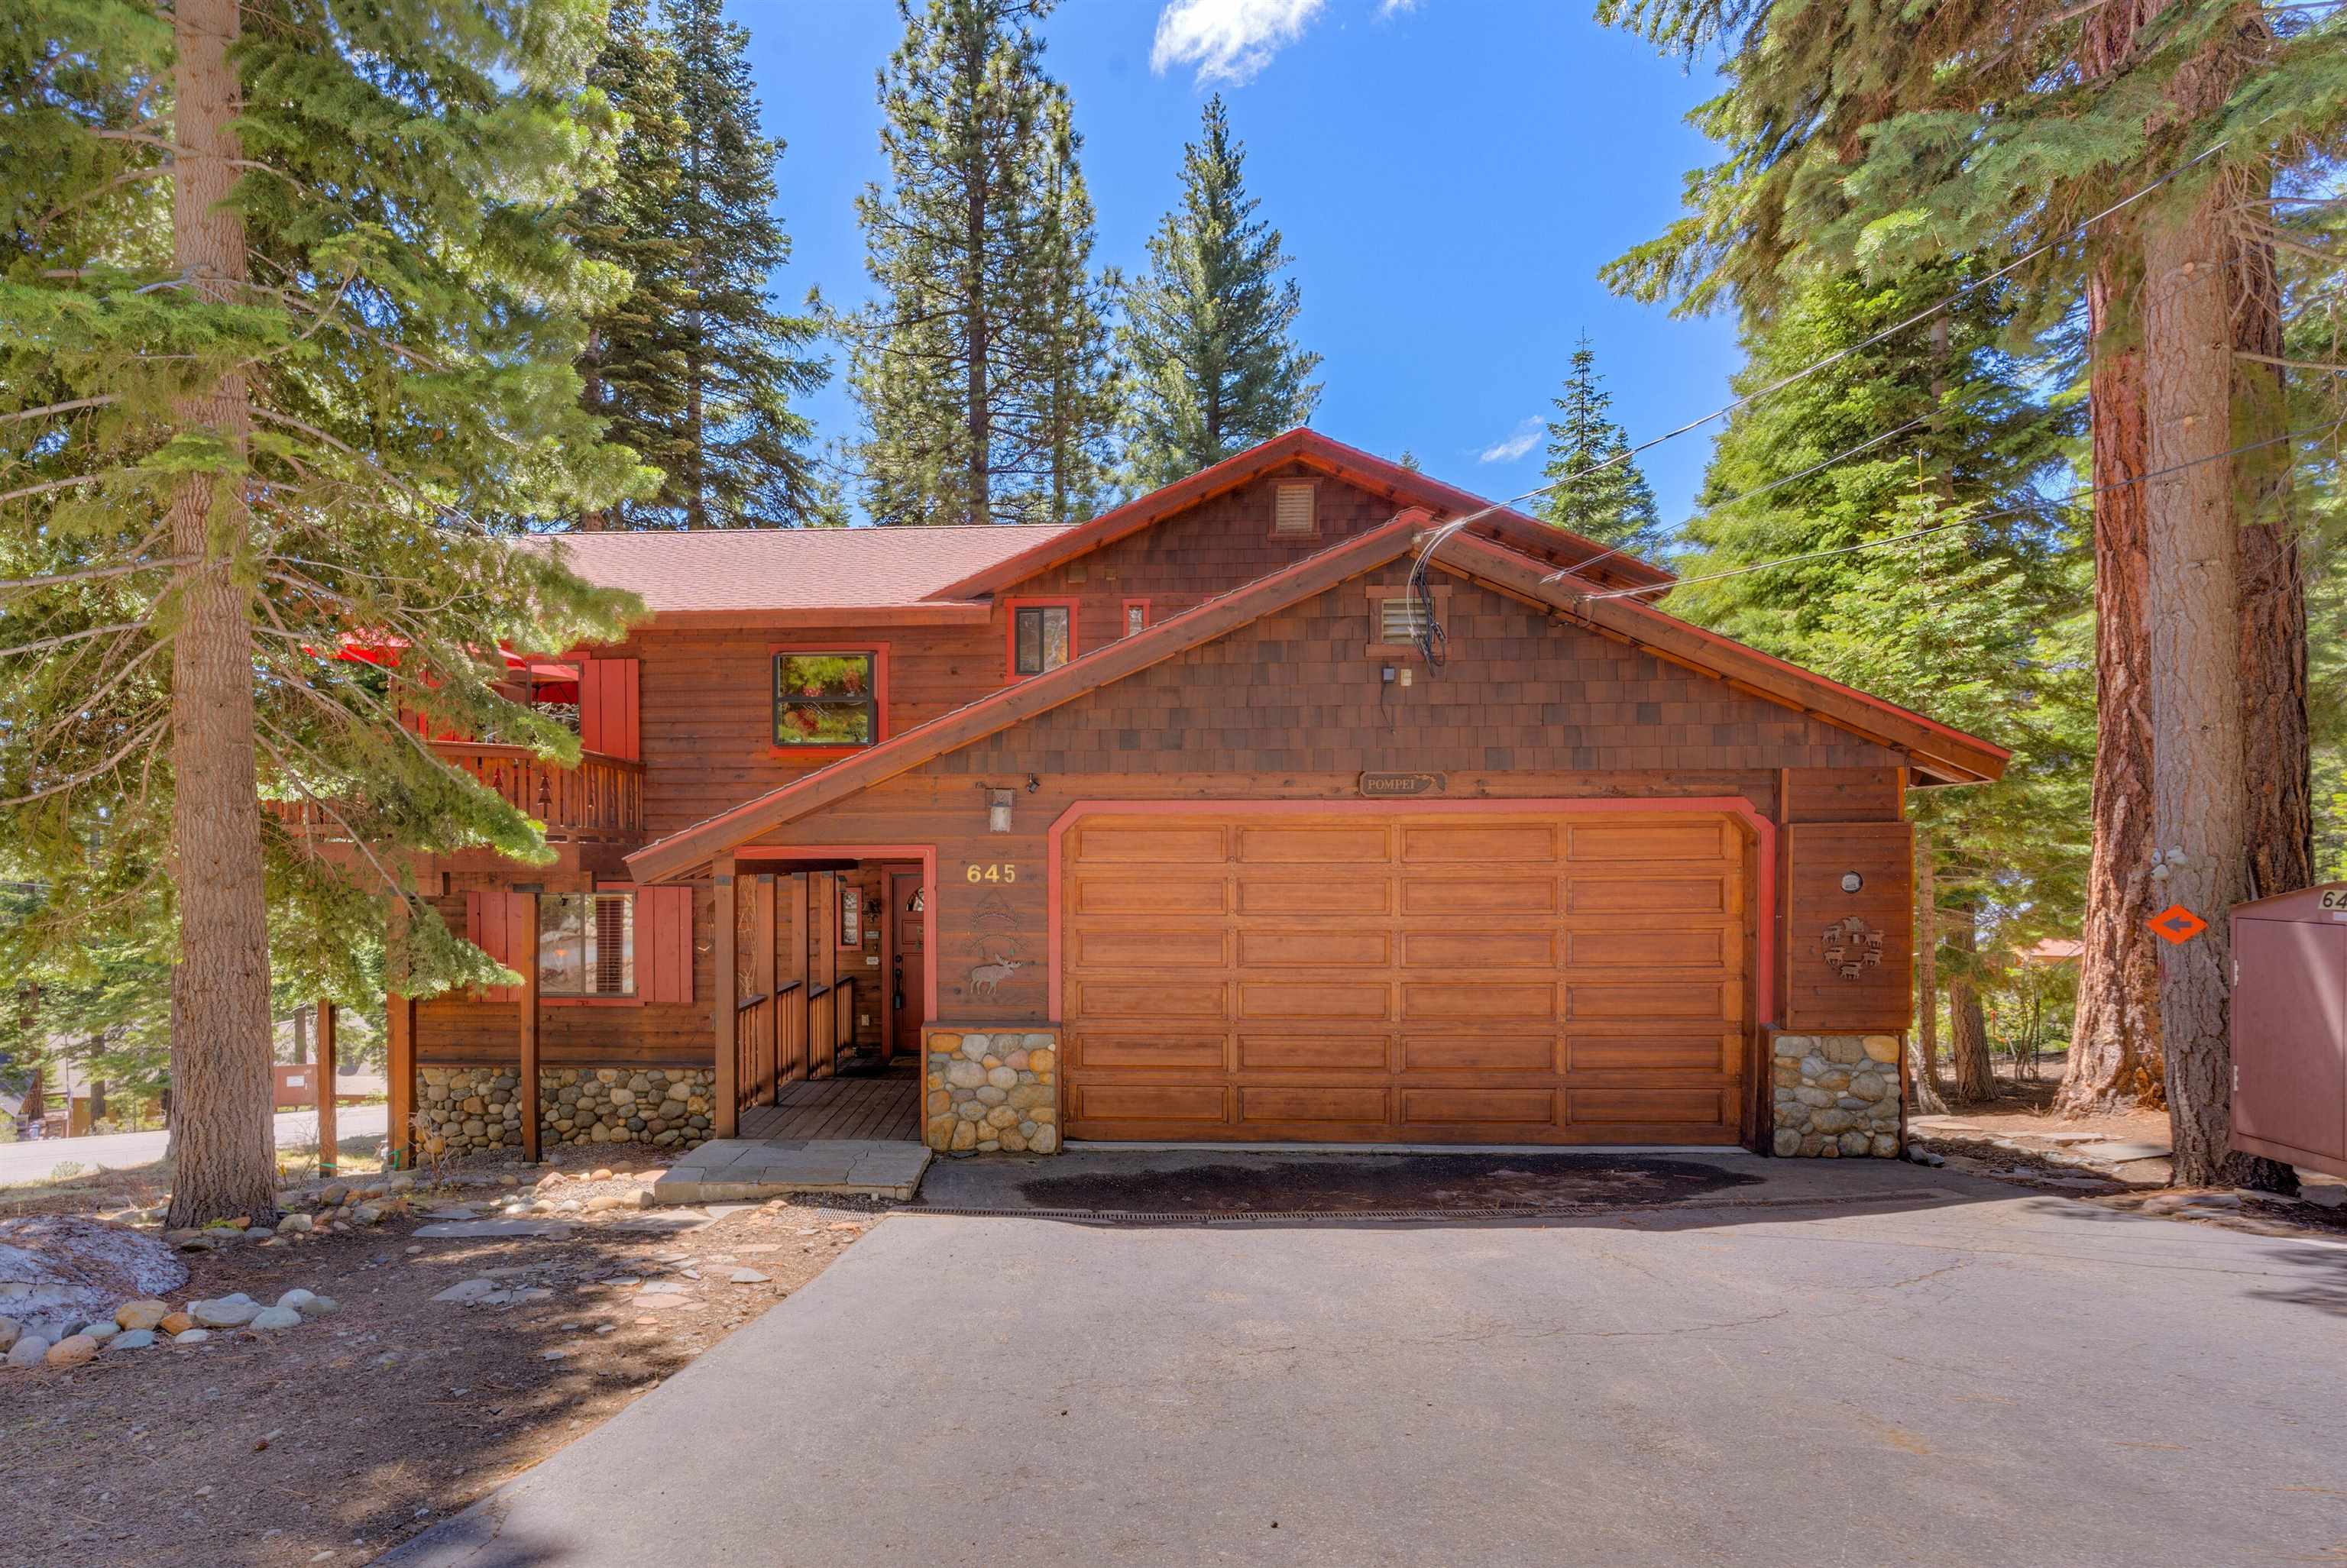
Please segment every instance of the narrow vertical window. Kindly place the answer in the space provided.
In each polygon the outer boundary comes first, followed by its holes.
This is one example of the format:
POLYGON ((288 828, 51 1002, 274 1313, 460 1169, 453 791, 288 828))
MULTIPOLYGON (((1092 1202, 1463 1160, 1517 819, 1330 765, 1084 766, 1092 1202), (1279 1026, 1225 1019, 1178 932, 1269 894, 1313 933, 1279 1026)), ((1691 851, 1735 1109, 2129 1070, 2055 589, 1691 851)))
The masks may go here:
POLYGON ((541 895, 538 900, 541 993, 548 996, 590 997, 626 997, 634 995, 634 894, 623 892, 541 895))
POLYGON ((1124 635, 1128 636, 1135 635, 1146 628, 1147 621, 1147 605, 1145 601, 1129 600, 1123 604, 1124 635))
POLYGON ((1069 662, 1071 609, 1063 606, 1020 606, 1015 610, 1015 674, 1036 675, 1062 666, 1069 662))

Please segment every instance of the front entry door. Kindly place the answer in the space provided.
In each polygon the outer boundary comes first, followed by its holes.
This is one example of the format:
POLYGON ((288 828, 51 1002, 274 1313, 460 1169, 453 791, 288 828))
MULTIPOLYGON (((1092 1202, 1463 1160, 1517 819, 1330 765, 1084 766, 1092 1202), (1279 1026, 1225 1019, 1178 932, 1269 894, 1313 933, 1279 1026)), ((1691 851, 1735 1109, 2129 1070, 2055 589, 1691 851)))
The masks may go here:
POLYGON ((925 947, 925 891, 919 871, 892 871, 887 878, 892 955, 887 993, 884 999, 890 1023, 886 1033, 892 1051, 918 1055, 924 1016, 928 957, 925 947))

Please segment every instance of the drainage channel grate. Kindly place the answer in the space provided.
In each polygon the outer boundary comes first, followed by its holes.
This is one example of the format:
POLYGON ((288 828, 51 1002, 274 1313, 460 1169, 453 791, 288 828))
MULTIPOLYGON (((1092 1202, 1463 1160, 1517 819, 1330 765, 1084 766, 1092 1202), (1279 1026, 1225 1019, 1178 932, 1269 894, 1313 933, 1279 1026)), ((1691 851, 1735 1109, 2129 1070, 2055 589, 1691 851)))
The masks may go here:
POLYGON ((1597 1201, 1550 1206, 1501 1206, 1449 1208, 1327 1209, 1200 1211, 1152 1211, 1037 1207, 1015 1208, 922 1204, 897 1212, 953 1217, 1005 1217, 1053 1219, 1085 1223, 1174 1226, 1248 1223, 1531 1219, 1616 1215, 1676 1215, 1729 1209, 1838 1207, 1955 1198, 1960 1196, 1941 1188, 1921 1188, 1858 1195, 1771 1197, 1629 1205, 1597 1201))

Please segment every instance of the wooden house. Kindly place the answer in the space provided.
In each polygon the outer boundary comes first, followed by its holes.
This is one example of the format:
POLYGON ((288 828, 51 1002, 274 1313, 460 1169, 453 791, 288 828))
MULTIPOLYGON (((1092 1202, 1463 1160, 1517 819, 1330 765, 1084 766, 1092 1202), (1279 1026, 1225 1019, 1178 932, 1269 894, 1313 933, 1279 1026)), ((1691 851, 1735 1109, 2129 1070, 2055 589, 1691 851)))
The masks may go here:
POLYGON ((666 1147, 766 1126, 812 1083, 851 1070, 903 1085, 899 1111, 820 1131, 915 1135, 947 1151, 1051 1153, 1064 1139, 1745 1145, 1788 1154, 1895 1154, 1912 932, 1906 790, 1992 781, 2006 759, 1997 747, 1678 620, 1647 603, 1670 579, 1652 565, 1302 430, 1078 526, 575 535, 555 545, 583 576, 642 595, 653 614, 622 643, 528 667, 534 699, 577 709, 587 759, 566 772, 505 748, 448 745, 447 757, 544 819, 561 860, 542 871, 472 856, 429 868, 440 912, 531 983, 499 994, 391 1000, 393 1126, 452 1145, 630 1140, 666 1147))

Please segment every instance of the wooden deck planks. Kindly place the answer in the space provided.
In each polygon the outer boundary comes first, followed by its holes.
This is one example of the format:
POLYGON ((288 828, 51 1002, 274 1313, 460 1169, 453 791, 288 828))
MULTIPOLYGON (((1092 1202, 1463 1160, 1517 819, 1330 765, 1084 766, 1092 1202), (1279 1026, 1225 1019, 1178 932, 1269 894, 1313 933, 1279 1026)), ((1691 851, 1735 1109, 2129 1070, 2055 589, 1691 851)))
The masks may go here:
POLYGON ((740 1135, 753 1138, 917 1140, 919 1081, 907 1076, 877 1079, 827 1079, 783 1084, 777 1105, 745 1108, 741 1115, 740 1135))

